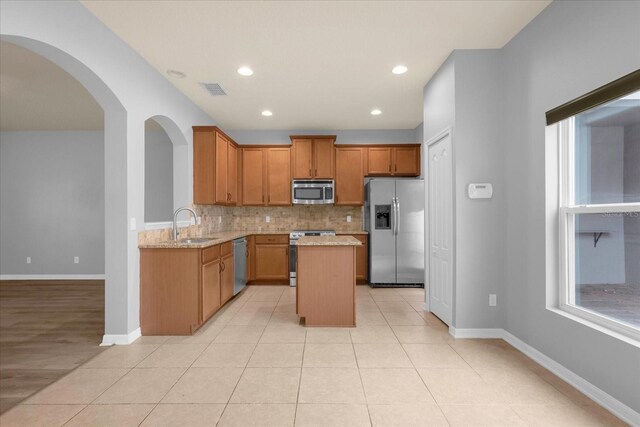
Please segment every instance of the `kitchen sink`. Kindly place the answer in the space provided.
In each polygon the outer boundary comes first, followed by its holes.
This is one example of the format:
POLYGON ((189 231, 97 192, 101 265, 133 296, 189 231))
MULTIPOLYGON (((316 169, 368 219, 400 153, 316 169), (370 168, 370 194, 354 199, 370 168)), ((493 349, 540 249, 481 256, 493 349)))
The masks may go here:
POLYGON ((202 238, 187 238, 178 240, 179 243, 192 244, 203 243, 208 242, 212 240, 214 240, 214 238, 210 237, 204 237, 202 238))

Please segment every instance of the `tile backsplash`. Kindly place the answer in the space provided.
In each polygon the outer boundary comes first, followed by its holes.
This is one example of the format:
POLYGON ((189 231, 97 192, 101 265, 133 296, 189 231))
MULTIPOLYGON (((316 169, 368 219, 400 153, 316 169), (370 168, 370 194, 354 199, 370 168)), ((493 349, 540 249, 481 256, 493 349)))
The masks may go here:
MULTIPOLYGON (((181 237, 194 236, 204 236, 223 231, 271 231, 279 233, 287 233, 294 229, 332 229, 343 232, 363 230, 363 208, 347 206, 299 206, 267 207, 263 206, 255 207, 231 207, 212 205, 193 205, 194 209, 201 218, 201 224, 189 226, 187 230, 181 229, 181 237), (347 216, 351 216, 351 222, 347 222, 347 216), (265 222, 268 215, 270 222, 265 222)), ((171 239, 171 229, 143 231, 139 233, 138 243, 149 243, 165 241, 171 239)))

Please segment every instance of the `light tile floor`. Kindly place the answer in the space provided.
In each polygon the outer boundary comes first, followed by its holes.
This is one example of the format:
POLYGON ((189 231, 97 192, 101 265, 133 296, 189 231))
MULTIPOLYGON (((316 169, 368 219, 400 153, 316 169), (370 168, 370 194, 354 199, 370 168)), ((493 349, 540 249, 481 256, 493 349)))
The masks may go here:
POLYGON ((475 425, 614 426, 624 424, 596 404, 501 340, 455 340, 447 332, 446 326, 429 313, 421 310, 425 291, 418 289, 371 289, 363 285, 357 288, 357 328, 303 328, 295 315, 295 290, 284 286, 255 286, 248 288, 218 313, 193 337, 142 337, 135 344, 110 348, 60 380, 6 413, 0 419, 1 427, 20 426, 294 426, 471 426, 475 425))

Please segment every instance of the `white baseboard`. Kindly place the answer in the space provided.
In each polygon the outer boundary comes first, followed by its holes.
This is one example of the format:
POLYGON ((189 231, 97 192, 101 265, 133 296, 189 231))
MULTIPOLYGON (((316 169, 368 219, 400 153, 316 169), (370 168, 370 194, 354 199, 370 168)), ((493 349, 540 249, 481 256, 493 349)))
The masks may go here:
POLYGON ((517 349, 571 385, 597 403, 608 410, 627 423, 633 426, 640 426, 640 414, 634 410, 586 380, 544 354, 527 344, 507 331, 503 331, 503 339, 517 349))
POLYGON ((455 338, 464 339, 476 338, 481 339, 492 339, 503 338, 504 334, 504 330, 497 328, 483 328, 485 329, 475 328, 470 329, 456 328, 450 325, 449 329, 449 333, 455 338))
POLYGON ((0 280, 105 280, 105 274, 68 274, 64 275, 50 274, 22 275, 0 275, 0 280))
POLYGON ((503 339, 524 354, 571 385, 597 403, 627 423, 633 426, 640 426, 640 414, 634 410, 570 370, 503 329, 460 329, 450 326, 449 331, 452 336, 456 338, 478 338, 483 339, 499 338, 503 339))
POLYGON ((132 343, 136 340, 141 336, 141 329, 137 327, 137 329, 128 334, 115 334, 109 335, 105 334, 103 337, 103 340, 100 346, 123 345, 127 345, 132 343))

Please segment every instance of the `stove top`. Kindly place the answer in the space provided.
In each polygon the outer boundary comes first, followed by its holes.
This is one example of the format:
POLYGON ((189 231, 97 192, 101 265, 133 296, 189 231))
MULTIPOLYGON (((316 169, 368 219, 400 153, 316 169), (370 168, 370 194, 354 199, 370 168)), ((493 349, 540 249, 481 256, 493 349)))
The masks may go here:
POLYGON ((290 238, 294 238, 295 239, 304 236, 335 236, 336 234, 335 230, 295 230, 290 233, 290 238))

